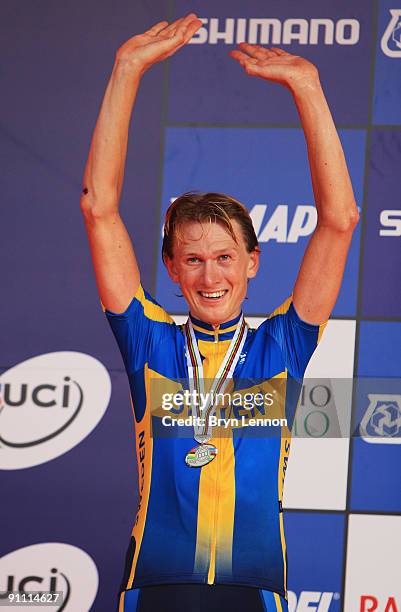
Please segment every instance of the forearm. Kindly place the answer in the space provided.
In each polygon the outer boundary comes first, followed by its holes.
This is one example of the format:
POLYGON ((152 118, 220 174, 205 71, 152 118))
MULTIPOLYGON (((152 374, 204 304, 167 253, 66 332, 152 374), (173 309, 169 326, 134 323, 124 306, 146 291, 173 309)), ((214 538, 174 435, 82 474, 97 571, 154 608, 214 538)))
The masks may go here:
POLYGON ((314 79, 309 79, 307 83, 295 87, 292 92, 298 110, 307 145, 308 154, 312 183, 318 215, 318 223, 322 226, 329 226, 340 231, 352 229, 358 220, 358 212, 342 146, 323 91, 318 76, 314 79))
POLYGON ((128 140, 128 133, 131 115, 141 77, 141 71, 133 64, 116 60, 105 93, 92 138, 89 154, 85 169, 83 181, 83 187, 87 190, 87 194, 82 196, 81 203, 84 212, 90 212, 100 216, 106 213, 117 212, 123 181, 128 140))

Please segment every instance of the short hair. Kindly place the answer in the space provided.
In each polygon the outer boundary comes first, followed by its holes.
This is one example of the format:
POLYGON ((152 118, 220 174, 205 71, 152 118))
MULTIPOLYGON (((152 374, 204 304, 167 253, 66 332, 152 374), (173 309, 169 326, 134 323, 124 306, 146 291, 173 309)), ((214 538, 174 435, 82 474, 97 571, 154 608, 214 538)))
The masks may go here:
POLYGON ((181 229, 183 225, 189 222, 210 223, 215 222, 223 226, 231 236, 236 243, 237 240, 231 220, 235 219, 240 225, 247 250, 250 254, 253 250, 259 250, 259 246, 251 218, 247 209, 242 203, 232 197, 222 193, 213 192, 203 193, 196 191, 186 192, 186 193, 175 199, 166 212, 164 227, 162 249, 162 258, 165 263, 166 256, 172 260, 173 256, 174 237, 182 237, 181 229))

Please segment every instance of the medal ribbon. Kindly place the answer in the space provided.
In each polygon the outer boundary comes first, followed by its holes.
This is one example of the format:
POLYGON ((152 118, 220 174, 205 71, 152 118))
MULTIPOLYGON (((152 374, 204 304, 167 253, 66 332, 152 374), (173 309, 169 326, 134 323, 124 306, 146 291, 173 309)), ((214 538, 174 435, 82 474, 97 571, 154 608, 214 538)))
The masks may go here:
MULTIPOLYGON (((215 394, 223 392, 229 380, 232 376, 240 356, 247 334, 247 326, 242 313, 235 332, 222 363, 217 373, 207 397, 207 401, 204 407, 204 425, 200 426, 194 422, 195 440, 201 444, 208 441, 212 437, 209 423, 209 419, 214 409, 213 399, 215 394)), ((189 317, 184 327, 186 346, 186 355, 189 383, 191 394, 197 398, 199 403, 205 399, 204 387, 203 368, 202 362, 195 334, 191 320, 189 317)), ((192 414, 193 418, 201 416, 201 407, 194 402, 192 404, 192 414)))

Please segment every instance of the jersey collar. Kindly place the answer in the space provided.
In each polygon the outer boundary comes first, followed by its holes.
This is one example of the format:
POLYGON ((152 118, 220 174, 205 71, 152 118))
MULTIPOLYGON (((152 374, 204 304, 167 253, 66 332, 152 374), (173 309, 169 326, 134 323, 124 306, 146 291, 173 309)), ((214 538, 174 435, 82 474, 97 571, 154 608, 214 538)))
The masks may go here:
POLYGON ((192 323, 195 334, 195 336, 198 340, 215 341, 231 340, 234 335, 236 329, 242 313, 241 313, 235 318, 227 322, 220 324, 216 329, 210 324, 195 318, 189 312, 189 317, 192 323))

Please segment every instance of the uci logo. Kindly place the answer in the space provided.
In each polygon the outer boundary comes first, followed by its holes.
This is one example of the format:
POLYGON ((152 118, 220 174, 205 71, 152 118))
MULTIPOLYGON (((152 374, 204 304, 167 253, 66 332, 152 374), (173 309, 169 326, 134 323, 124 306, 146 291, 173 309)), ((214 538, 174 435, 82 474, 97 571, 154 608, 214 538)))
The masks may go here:
POLYGON ((381 40, 381 49, 386 56, 393 58, 401 58, 401 9, 389 9, 391 17, 386 29, 381 40))
POLYGON ((109 402, 111 391, 111 381, 106 368, 94 357, 82 353, 65 351, 36 356, 16 365, 0 375, 0 469, 19 469, 35 466, 58 457, 71 449, 79 443, 94 429, 105 413, 109 402))

